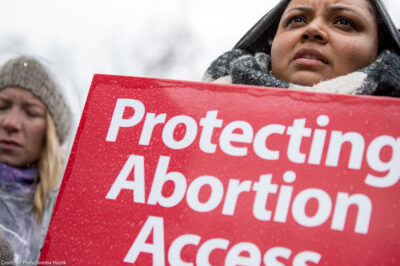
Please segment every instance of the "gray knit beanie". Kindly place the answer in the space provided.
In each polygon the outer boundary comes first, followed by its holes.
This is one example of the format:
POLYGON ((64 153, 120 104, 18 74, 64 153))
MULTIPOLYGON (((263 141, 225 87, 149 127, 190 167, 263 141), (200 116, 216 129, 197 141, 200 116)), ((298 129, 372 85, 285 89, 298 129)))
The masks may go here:
POLYGON ((11 245, 7 239, 4 235, 2 231, 0 229, 0 264, 3 265, 14 265, 14 253, 13 249, 11 245))
POLYGON ((71 121, 71 111, 65 101, 63 95, 42 64, 37 60, 31 57, 21 56, 6 62, 0 69, 0 90, 9 87, 19 87, 30 91, 45 104, 54 121, 58 137, 61 143, 63 143, 69 132, 71 121))

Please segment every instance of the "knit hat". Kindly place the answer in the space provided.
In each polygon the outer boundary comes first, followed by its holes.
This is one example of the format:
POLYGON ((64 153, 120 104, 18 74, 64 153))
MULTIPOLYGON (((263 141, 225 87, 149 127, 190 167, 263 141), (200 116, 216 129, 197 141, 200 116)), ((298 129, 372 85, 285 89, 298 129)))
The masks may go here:
MULTIPOLYGON (((271 45, 276 33, 282 15, 291 0, 281 0, 278 4, 260 19, 239 41, 233 48, 244 50, 251 53, 263 52, 270 54, 271 45)), ((400 54, 400 35, 387 10, 382 0, 368 0, 374 7, 377 13, 379 33, 379 52, 388 49, 400 54)))
POLYGON ((37 60, 31 57, 21 56, 10 60, 3 65, 0 69, 0 90, 10 87, 19 87, 30 91, 45 104, 54 121, 58 138, 62 144, 69 132, 71 121, 71 111, 66 103, 64 98, 59 88, 41 63, 37 60))

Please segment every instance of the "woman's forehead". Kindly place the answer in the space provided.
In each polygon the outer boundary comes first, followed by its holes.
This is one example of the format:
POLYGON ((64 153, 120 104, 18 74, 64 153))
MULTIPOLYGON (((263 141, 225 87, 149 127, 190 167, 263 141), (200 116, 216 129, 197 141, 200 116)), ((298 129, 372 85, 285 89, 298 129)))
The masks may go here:
POLYGON ((6 100, 15 100, 26 103, 38 105, 44 107, 44 105, 41 100, 34 95, 31 91, 17 87, 8 87, 1 90, 0 91, 0 98, 6 100))
POLYGON ((288 8, 295 6, 299 6, 314 7, 314 8, 319 7, 325 7, 325 8, 333 6, 346 6, 358 9, 365 10, 370 10, 371 6, 370 2, 367 0, 291 0, 289 3, 288 8))

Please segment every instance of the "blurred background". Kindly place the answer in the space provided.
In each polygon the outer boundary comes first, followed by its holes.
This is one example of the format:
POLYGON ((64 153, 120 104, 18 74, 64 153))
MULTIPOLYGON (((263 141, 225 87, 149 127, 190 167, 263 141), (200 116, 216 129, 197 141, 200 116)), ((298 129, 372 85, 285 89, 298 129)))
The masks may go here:
MULTIPOLYGON (((149 0, 143 1, 127 0, 0 0, 0 58, 14 55, 27 54, 44 58, 50 61, 60 75, 70 83, 78 98, 77 108, 82 108, 94 73, 199 81, 206 68, 220 54, 230 49, 251 26, 279 1, 277 0, 252 0, 248 1, 230 0, 149 0)), ((396 25, 400 26, 400 0, 384 0, 396 25)))

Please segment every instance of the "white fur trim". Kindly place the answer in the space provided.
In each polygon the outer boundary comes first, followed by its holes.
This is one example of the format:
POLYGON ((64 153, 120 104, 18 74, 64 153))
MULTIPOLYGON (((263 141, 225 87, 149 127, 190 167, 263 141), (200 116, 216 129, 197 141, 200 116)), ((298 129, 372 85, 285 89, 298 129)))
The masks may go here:
POLYGON ((221 77, 214 81, 216 83, 228 84, 232 84, 232 77, 229 75, 221 77))
POLYGON ((203 76, 201 80, 201 81, 206 82, 218 83, 223 84, 232 84, 232 80, 231 75, 223 76, 215 80, 213 79, 211 75, 206 72, 203 76))
POLYGON ((205 72, 202 77, 201 80, 201 81, 206 82, 213 82, 214 79, 212 77, 208 72, 205 72))
POLYGON ((362 72, 354 72, 349 74, 342 76, 337 77, 329 80, 323 81, 319 83, 312 86, 304 86, 293 84, 289 84, 289 89, 293 89, 309 91, 322 92, 334 93, 343 94, 354 94, 359 87, 361 86, 364 80, 367 76, 367 74, 362 72))

